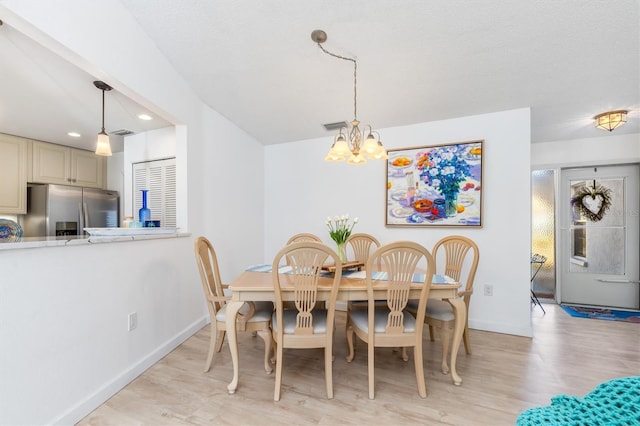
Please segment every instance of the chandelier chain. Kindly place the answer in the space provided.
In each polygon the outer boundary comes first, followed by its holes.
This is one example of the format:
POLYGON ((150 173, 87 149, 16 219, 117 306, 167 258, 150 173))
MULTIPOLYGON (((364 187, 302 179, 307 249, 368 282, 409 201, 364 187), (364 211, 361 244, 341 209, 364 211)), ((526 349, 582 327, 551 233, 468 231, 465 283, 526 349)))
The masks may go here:
POLYGON ((357 62, 355 58, 346 57, 330 52, 324 48, 322 46, 320 43, 317 43, 318 47, 325 53, 333 57, 344 60, 353 62, 354 66, 354 120, 357 120, 357 62))

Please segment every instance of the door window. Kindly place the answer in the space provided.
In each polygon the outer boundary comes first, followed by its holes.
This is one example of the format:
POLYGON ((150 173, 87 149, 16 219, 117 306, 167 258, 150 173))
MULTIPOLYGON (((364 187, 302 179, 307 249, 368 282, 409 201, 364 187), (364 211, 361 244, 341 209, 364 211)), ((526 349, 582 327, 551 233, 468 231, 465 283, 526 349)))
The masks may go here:
POLYGON ((572 240, 571 244, 572 250, 569 268, 570 272, 621 275, 625 274, 625 247, 624 178, 587 181, 583 180, 570 180, 572 209, 571 213, 572 217, 570 233, 572 240))

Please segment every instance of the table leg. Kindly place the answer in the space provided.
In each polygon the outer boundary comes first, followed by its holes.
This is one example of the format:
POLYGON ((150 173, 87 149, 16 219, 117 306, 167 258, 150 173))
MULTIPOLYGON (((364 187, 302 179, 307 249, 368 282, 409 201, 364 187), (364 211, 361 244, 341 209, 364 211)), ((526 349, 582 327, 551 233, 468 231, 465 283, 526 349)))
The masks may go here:
POLYGON ((456 365, 457 355, 462 339, 467 314, 464 299, 460 298, 448 299, 448 302, 452 305, 454 312, 455 322, 450 358, 450 369, 452 380, 455 385, 460 385, 462 382, 462 378, 457 374, 456 365))
POLYGON ((245 302, 239 301, 230 301, 227 303, 226 314, 226 331, 230 350, 233 369, 233 378, 231 382, 228 386, 229 395, 235 393, 238 383, 238 376, 239 372, 238 357, 237 330, 236 331, 237 315, 239 310, 245 302))

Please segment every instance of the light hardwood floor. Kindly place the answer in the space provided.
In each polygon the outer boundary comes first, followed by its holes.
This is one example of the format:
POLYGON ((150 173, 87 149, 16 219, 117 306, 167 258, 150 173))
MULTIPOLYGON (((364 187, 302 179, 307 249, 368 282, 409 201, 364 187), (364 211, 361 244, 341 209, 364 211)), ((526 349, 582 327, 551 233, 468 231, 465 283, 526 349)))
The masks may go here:
POLYGON ((463 346, 458 356, 458 370, 464 380, 461 386, 453 386, 449 375, 440 374, 440 342, 430 342, 425 332, 424 353, 428 396, 425 400, 418 397, 412 360, 403 363, 399 353, 384 348, 376 350, 376 400, 367 398, 367 380, 366 347, 358 341, 354 363, 346 363, 347 346, 344 337, 344 313, 339 313, 335 345, 334 380, 335 400, 326 400, 322 350, 285 350, 282 396, 279 402, 273 402, 274 376, 265 374, 263 367, 263 340, 246 333, 239 334, 240 378, 237 394, 229 395, 225 389, 232 375, 229 351, 226 342, 220 354, 216 354, 210 373, 202 373, 208 346, 208 326, 197 333, 79 423, 85 425, 203 425, 221 424, 256 425, 286 424, 291 425, 386 424, 513 425, 520 411, 535 406, 548 405, 552 396, 560 393, 583 396, 600 383, 614 378, 640 374, 640 324, 576 318, 571 317, 555 304, 545 304, 546 316, 537 306, 532 312, 534 339, 471 330, 472 355, 465 355, 463 346))

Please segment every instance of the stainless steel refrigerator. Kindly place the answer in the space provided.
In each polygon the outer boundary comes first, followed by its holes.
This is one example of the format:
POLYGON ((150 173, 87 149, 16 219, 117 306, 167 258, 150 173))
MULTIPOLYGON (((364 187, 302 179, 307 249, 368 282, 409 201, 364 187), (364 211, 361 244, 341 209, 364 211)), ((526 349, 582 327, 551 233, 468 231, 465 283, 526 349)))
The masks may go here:
POLYGON ((86 234, 83 228, 118 227, 119 196, 117 191, 49 184, 47 185, 29 185, 27 195, 27 214, 22 216, 23 236, 28 237, 82 235, 86 234))

